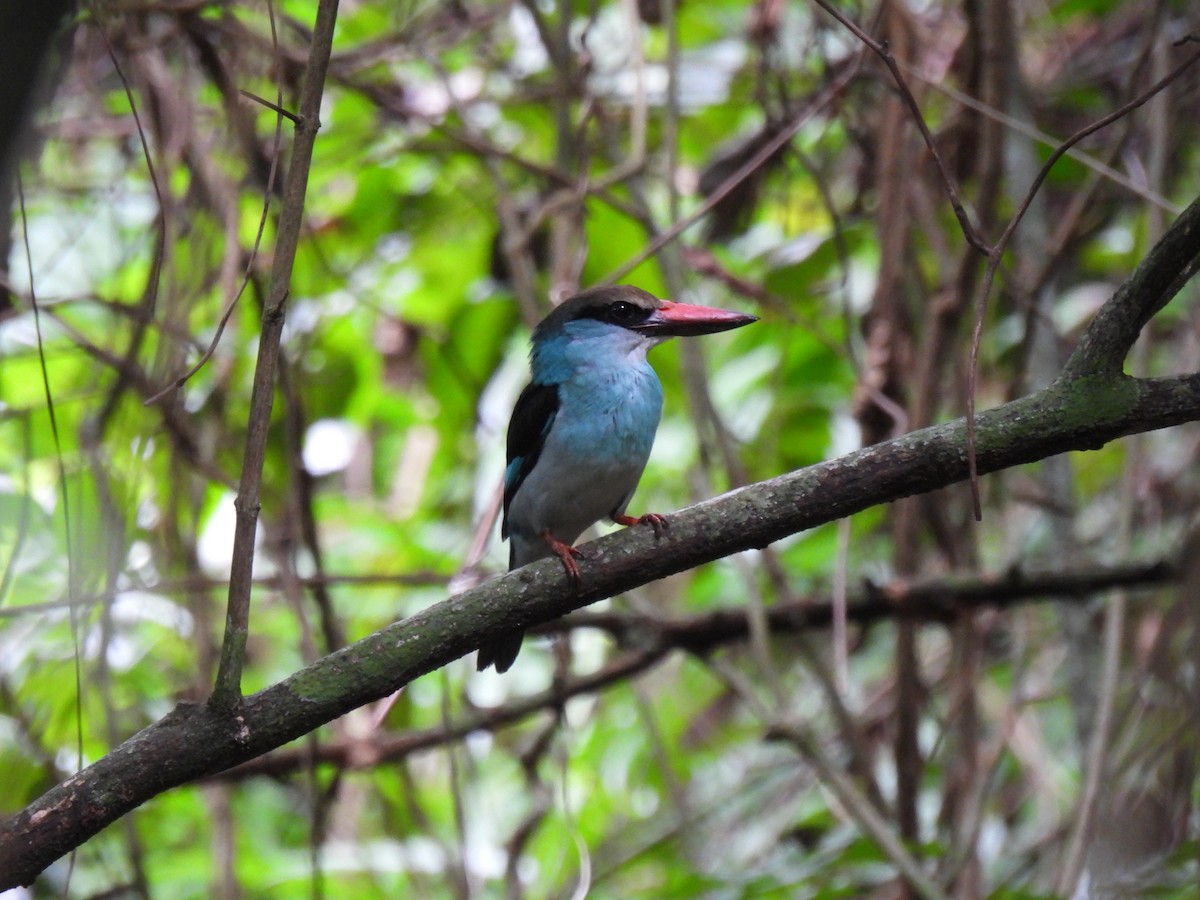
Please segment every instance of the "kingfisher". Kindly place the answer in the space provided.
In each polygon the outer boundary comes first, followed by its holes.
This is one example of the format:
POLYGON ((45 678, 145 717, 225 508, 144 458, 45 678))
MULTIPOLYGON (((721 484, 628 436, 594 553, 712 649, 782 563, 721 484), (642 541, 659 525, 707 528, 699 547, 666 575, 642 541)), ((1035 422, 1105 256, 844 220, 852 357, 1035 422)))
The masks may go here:
MULTIPOLYGON (((646 524, 659 536, 668 524, 661 514, 630 516, 625 512, 649 458, 663 405, 662 386, 647 359, 648 350, 672 337, 709 334, 742 327, 758 318, 733 311, 667 301, 631 285, 595 287, 565 300, 534 328, 530 356, 531 381, 519 396, 508 429, 501 534, 510 541, 509 571, 544 558, 558 556, 569 577, 578 585, 579 573, 575 559, 583 554, 572 545, 586 529, 605 517, 622 526, 646 524)), ((477 670, 493 666, 501 673, 507 671, 520 651, 524 632, 514 630, 479 647, 477 670)))

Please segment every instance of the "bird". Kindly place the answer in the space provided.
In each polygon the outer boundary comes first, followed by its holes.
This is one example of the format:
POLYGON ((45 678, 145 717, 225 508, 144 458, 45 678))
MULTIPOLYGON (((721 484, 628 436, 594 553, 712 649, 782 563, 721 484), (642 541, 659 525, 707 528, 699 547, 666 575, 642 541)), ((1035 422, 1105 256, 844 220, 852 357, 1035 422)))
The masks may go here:
MULTIPOLYGON (((702 335, 738 328, 758 320, 754 315, 660 299, 632 284, 591 288, 563 301, 533 329, 530 358, 531 380, 519 396, 508 427, 501 535, 510 541, 509 571, 551 556, 558 557, 573 582, 580 584, 576 558, 583 555, 573 544, 587 528, 606 517, 623 527, 647 523, 659 537, 667 525, 665 517, 652 513, 633 518, 625 513, 648 460, 664 404, 661 383, 647 359, 648 350, 672 337, 702 335)), ((519 653, 524 631, 516 630, 481 644, 477 656, 477 671, 493 666, 499 674, 508 671, 519 653)))

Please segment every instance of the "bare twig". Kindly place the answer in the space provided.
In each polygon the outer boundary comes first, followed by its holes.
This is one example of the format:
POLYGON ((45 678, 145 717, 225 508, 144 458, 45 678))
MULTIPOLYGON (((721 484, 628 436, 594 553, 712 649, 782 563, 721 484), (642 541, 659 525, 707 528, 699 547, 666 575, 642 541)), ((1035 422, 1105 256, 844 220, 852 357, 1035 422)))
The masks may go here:
POLYGON ((298 125, 300 124, 300 117, 285 108, 278 102, 271 102, 260 96, 244 89, 239 89, 239 93, 245 97, 259 104, 298 125))
MULTIPOLYGON (((177 377, 166 387, 144 401, 144 405, 151 405, 184 385, 208 363, 215 353, 229 320, 251 279, 267 221, 281 153, 282 139, 282 117, 286 117, 294 123, 298 122, 297 117, 278 104, 282 102, 282 87, 277 92, 278 103, 273 103, 243 90, 239 93, 259 102, 278 113, 275 130, 270 166, 264 191, 263 206, 253 245, 246 263, 244 275, 240 286, 219 317, 216 330, 207 348, 195 364, 177 377)), ((278 52, 274 11, 273 4, 267 3, 273 44, 278 52)))
POLYGON ((936 165, 956 217, 969 244, 984 255, 989 255, 992 250, 970 220, 960 199, 955 183, 938 149, 918 104, 904 80, 896 61, 886 43, 878 42, 826 0, 814 0, 817 4, 846 28, 861 42, 875 53, 884 63, 890 72, 904 102, 921 134, 927 148, 936 165))
POLYGON ((247 638, 259 497, 285 307, 301 227, 309 167, 319 122, 320 103, 337 14, 338 0, 320 0, 299 105, 299 114, 291 164, 285 186, 267 302, 264 307, 241 478, 235 507, 237 512, 225 634, 212 703, 228 711, 237 710, 241 697, 241 677, 247 638))
MULTIPOLYGON (((897 59, 897 65, 935 90, 958 103, 1002 125, 1011 131, 1029 138, 1046 147, 1053 149, 1061 146, 1062 140, 1040 129, 1032 123, 1024 121, 995 108, 967 94, 942 80, 933 78, 917 67, 897 59)), ((1131 178, 1108 163, 1073 146, 1066 150, 1066 156, 1094 172, 1102 178, 1119 186, 1153 206, 1176 216, 1182 211, 1182 207, 1159 193, 1137 183, 1131 178)))

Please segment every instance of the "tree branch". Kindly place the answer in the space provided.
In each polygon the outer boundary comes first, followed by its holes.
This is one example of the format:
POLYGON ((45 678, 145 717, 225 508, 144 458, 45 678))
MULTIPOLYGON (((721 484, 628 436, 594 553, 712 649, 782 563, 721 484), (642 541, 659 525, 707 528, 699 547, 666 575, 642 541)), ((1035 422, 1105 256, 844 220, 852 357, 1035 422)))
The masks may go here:
MULTIPOLYGON (((260 776, 281 777, 309 771, 313 764, 336 766, 340 770, 359 770, 393 763, 412 754, 458 741, 477 731, 495 731, 539 713, 557 710, 568 698, 602 691, 656 666, 677 649, 700 655, 749 638, 751 617, 742 610, 729 608, 670 620, 631 612, 574 613, 535 629, 530 634, 557 634, 590 627, 614 634, 629 651, 613 658, 604 668, 500 706, 474 710, 454 722, 421 730, 342 737, 313 746, 291 747, 260 757, 215 776, 220 781, 240 781, 260 776)), ((1179 581, 1179 566, 1163 561, 1064 572, 1007 572, 1000 576, 950 576, 914 582, 899 580, 880 585, 868 584, 847 603, 846 619, 861 626, 898 618, 950 624, 965 610, 987 607, 1002 608, 1038 601, 1088 601, 1100 592, 1118 588, 1146 590, 1179 581)), ((832 603, 808 599, 776 604, 765 611, 772 636, 791 635, 829 628, 834 620, 832 603)))
POLYGON ((1200 199, 1185 209, 1131 275, 1102 307, 1087 328, 1064 368, 1063 378, 1079 377, 1091 373, 1120 374, 1125 359, 1145 324, 1175 296, 1195 272, 1198 263, 1197 246, 1200 242, 1200 199))
MULTIPOLYGON (((244 699, 238 730, 230 730, 228 716, 219 710, 185 704, 59 785, 0 826, 0 889, 29 883, 53 861, 158 793, 257 757, 474 650, 482 642, 518 628, 527 629, 604 598, 739 551, 764 547, 786 536, 898 498, 939 489, 967 478, 966 420, 960 418, 738 490, 671 515, 669 531, 657 540, 648 529, 631 529, 594 541, 580 567, 582 590, 576 591, 556 560, 544 560, 453 597, 325 657, 280 682, 244 699)), ((1200 250, 1200 200, 1176 221, 1134 277, 1104 305, 1063 376, 1048 388, 977 416, 979 472, 992 472, 1073 450, 1096 449, 1119 437, 1200 419, 1200 374, 1138 380, 1111 369, 1112 352, 1126 345, 1131 322, 1145 322, 1189 273, 1200 250)))

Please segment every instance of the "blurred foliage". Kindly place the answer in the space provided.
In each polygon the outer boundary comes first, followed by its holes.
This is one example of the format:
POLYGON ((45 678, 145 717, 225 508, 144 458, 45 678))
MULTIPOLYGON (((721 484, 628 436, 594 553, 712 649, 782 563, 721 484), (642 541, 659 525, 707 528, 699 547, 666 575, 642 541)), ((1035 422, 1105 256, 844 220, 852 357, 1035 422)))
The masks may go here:
MULTIPOLYGON (((528 330, 551 302, 614 273, 657 293, 756 311, 760 325, 652 354, 666 389, 666 415, 633 511, 671 509, 856 448, 862 440, 961 415, 973 303, 983 263, 962 238, 935 170, 884 69, 817 6, 771 0, 415 3, 342 3, 291 293, 265 475, 246 689, 265 687, 314 658, 504 568, 508 553, 491 524, 508 412, 524 381, 528 330), (783 123, 799 124, 736 197, 643 261, 648 242, 700 204, 783 123), (854 75, 823 104, 813 98, 848 71, 854 75), (492 528, 485 556, 471 558, 478 530, 492 528)), ((1065 624, 1056 603, 985 611, 917 630, 920 696, 899 694, 894 625, 850 629, 846 685, 827 632, 732 644, 708 659, 681 654, 499 728, 375 761, 394 738, 442 728, 547 689, 569 673, 550 641, 530 641, 509 675, 476 674, 470 658, 410 686, 380 722, 363 709, 317 732, 301 749, 348 742, 354 765, 299 765, 280 775, 195 785, 160 796, 44 874, 31 896, 308 897, 568 896, 583 884, 593 897, 896 897, 896 863, 831 793, 801 748, 768 738, 773 719, 799 722, 895 819, 897 709, 917 703, 919 835, 908 846, 957 897, 1052 897, 1082 787, 1089 723, 1077 684, 1098 684, 1101 598, 1073 598, 1084 624, 1065 624)), ((17 811, 53 784, 185 700, 208 696, 221 635, 233 510, 290 124, 237 90, 294 108, 315 0, 267 4, 88 4, 23 176, 24 209, 5 210, 15 242, 7 277, 24 301, 0 322, 0 814, 17 811), (154 397, 212 346, 212 355, 181 390, 154 397)), ((648 587, 598 607, 633 621, 829 598, 838 586, 1168 557, 1195 525, 1197 430, 1191 425, 1075 458, 1062 495, 1033 467, 984 481, 985 519, 972 523, 965 489, 916 502, 914 554, 899 562, 897 509, 878 509, 648 587)), ((1057 140, 1131 98, 1183 58, 1184 5, 1075 0, 995 6, 1011 41, 995 50, 1021 76, 1005 80, 1004 112, 1051 138, 1034 141, 959 100, 994 96, 979 45, 995 32, 968 3, 853 5, 847 11, 891 44, 977 221, 994 241, 1057 140)), ((1064 159, 1035 201, 989 299, 977 396, 982 407, 1028 391, 1196 189, 1198 72, 1189 71, 1155 102, 1083 144, 1089 163, 1064 159)), ((1170 587, 1131 600, 1096 845, 1122 823, 1119 796, 1167 795, 1146 880, 1162 896, 1196 896, 1194 597, 1170 587)), ((1195 293, 1186 291, 1154 324, 1133 365, 1170 373, 1200 369, 1195 293)), ((638 648, 638 635, 571 629, 569 672, 585 675, 638 648)))

